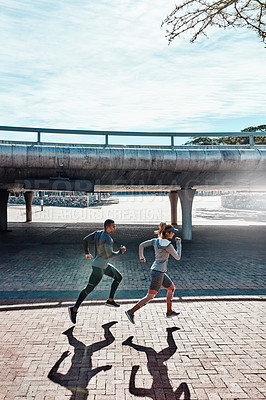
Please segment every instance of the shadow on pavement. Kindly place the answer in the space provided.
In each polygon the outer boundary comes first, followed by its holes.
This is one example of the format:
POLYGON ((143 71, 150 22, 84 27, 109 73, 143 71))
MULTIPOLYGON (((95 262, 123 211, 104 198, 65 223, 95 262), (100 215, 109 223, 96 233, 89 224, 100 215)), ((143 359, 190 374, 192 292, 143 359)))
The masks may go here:
POLYGON ((190 400, 190 392, 187 384, 183 382, 179 386, 174 392, 168 376, 168 371, 167 366, 163 364, 177 351, 177 347, 173 338, 173 332, 181 328, 174 327, 170 328, 167 328, 167 339, 168 347, 157 353, 153 348, 140 345, 133 343, 133 336, 128 337, 122 344, 129 346, 140 352, 145 352, 147 359, 147 367, 153 379, 152 387, 148 389, 136 387, 136 375, 139 369, 138 364, 132 367, 129 385, 129 392, 138 397, 149 397, 154 400, 158 399, 159 392, 163 391, 167 398, 178 399, 184 394, 184 400, 190 400))
POLYGON ((93 369, 92 364, 92 354, 113 343, 115 339, 110 330, 110 328, 118 321, 113 321, 103 325, 105 340, 94 343, 91 345, 87 346, 73 336, 73 327, 62 333, 67 336, 70 345, 74 347, 74 354, 72 358, 71 366, 66 374, 59 373, 58 370, 64 359, 70 355, 70 351, 65 351, 51 369, 47 377, 52 381, 70 390, 72 394, 70 400, 78 399, 81 400, 86 400, 88 396, 88 391, 87 386, 92 377, 102 371, 106 371, 112 368, 112 365, 105 365, 93 369))
MULTIPOLYGON (((104 365, 99 367, 93 368, 92 363, 92 355, 96 352, 112 344, 116 340, 109 329, 118 321, 112 321, 103 325, 105 340, 100 341, 88 346, 74 337, 73 332, 74 326, 62 333, 67 336, 69 344, 74 347, 74 353, 69 370, 64 374, 57 372, 62 363, 71 353, 68 351, 63 352, 61 356, 51 369, 47 377, 52 381, 69 390, 72 394, 70 400, 78 399, 81 400, 87 400, 89 393, 87 386, 91 379, 97 374, 102 371, 106 371, 112 368, 112 365, 104 365)), ((140 388, 136 387, 136 375, 140 366, 136 365, 132 367, 129 385, 129 392, 138 397, 149 397, 154 400, 158 399, 160 391, 168 398, 179 400, 183 394, 185 400, 190 400, 190 391, 187 384, 182 382, 176 390, 173 389, 168 376, 168 369, 164 362, 174 355, 177 349, 176 343, 173 338, 173 332, 181 328, 175 327, 170 327, 166 329, 167 331, 167 340, 168 346, 159 352, 156 352, 153 348, 140 345, 132 342, 133 336, 131 336, 121 344, 129 346, 140 352, 145 352, 147 359, 147 367, 153 379, 152 388, 140 388)))

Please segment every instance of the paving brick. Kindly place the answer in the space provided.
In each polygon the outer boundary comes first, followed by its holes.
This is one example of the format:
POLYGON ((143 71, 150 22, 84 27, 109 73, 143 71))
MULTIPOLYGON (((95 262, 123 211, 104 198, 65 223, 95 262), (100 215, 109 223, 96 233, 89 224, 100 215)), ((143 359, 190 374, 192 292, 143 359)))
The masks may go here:
POLYGON ((210 392, 209 394, 208 390, 206 390, 207 394, 209 400, 221 400, 221 398, 219 394, 214 392, 210 392))
MULTIPOLYGON (((6 400, 69 400, 76 387, 86 390, 88 400, 129 400, 138 398, 159 400, 175 398, 177 390, 189 393, 189 400, 253 400, 266 398, 265 374, 265 341, 264 334, 265 314, 264 297, 255 295, 253 290, 262 288, 265 282, 262 272, 265 267, 265 227, 251 228, 249 232, 231 228, 229 244, 228 235, 213 227, 208 231, 199 228, 192 243, 184 243, 183 250, 184 257, 178 268, 172 260, 169 265, 169 272, 177 286, 173 307, 182 313, 177 319, 165 319, 166 304, 160 297, 136 313, 136 325, 131 325, 123 312, 135 303, 133 295, 145 293, 149 282, 149 267, 138 264, 136 242, 148 237, 153 227, 143 227, 143 231, 121 227, 124 241, 128 248, 127 258, 118 262, 118 268, 122 270, 124 288, 120 293, 121 308, 117 310, 104 307, 104 301, 89 296, 79 311, 78 320, 70 340, 64 332, 72 326, 68 318, 67 307, 82 287, 90 269, 82 256, 80 239, 92 226, 76 226, 74 230, 69 226, 42 231, 38 227, 13 233, 18 243, 14 252, 10 238, 4 239, 0 246, 6 256, 0 259, 1 284, 0 319, 1 342, 0 347, 0 397, 6 400), (105 341, 102 325, 112 321, 118 321, 110 329, 115 341, 93 351, 96 343, 105 341), (172 340, 177 346, 170 354, 166 329, 170 327, 179 327, 173 332, 172 340), (234 291, 232 296, 222 296, 218 294, 229 287, 234 291), (121 343, 133 335, 133 347, 121 343), (29 298, 11 299, 12 295, 21 293, 22 297, 27 293, 29 298), (240 295, 243 288, 251 290, 250 294, 240 295), (251 257, 250 242, 251 235, 254 240, 251 257), (49 374, 56 364, 57 368, 53 376, 49 374), (68 351, 68 355, 62 361, 61 356, 68 351), (193 295, 183 296, 178 294, 188 294, 190 290, 193 295), (37 297, 44 294, 47 298, 37 297), (198 290, 196 297, 194 289, 198 290)), ((98 295, 104 299, 110 283, 107 278, 99 288, 98 295)), ((147 254, 147 260, 152 261, 152 254, 147 254)))

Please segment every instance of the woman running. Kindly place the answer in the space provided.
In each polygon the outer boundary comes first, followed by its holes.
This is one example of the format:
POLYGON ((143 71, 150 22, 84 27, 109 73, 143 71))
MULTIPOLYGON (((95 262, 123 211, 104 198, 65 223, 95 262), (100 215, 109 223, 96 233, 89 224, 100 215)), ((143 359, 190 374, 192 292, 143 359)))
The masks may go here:
POLYGON ((153 246, 155 253, 155 260, 151 267, 151 283, 147 295, 142 299, 131 309, 125 312, 130 322, 134 324, 134 313, 153 299, 157 294, 162 285, 167 291, 167 311, 166 316, 169 318, 180 314, 172 310, 172 301, 175 288, 173 283, 169 276, 166 274, 169 255, 171 254, 176 260, 180 260, 181 256, 181 239, 178 237, 175 238, 177 245, 177 252, 174 248, 170 241, 178 231, 172 225, 168 225, 164 222, 160 222, 158 233, 158 238, 145 241, 139 245, 139 257, 141 262, 146 262, 144 255, 144 248, 146 247, 153 246))

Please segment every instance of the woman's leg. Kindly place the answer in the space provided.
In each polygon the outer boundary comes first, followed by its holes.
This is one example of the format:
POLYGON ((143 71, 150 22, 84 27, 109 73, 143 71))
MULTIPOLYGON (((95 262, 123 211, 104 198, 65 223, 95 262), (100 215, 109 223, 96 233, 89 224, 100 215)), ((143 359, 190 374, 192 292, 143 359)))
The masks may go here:
POLYGON ((162 285, 163 287, 167 289, 167 314, 170 314, 172 311, 172 302, 174 294, 175 288, 175 287, 172 281, 168 275, 166 274, 164 274, 164 279, 162 285))
POLYGON ((149 290, 146 296, 139 301, 129 312, 132 314, 133 314, 142 307, 149 303, 157 294, 158 292, 154 290, 149 290))
POLYGON ((162 284, 164 277, 164 273, 157 271, 152 270, 151 273, 151 282, 150 287, 146 296, 139 301, 130 311, 129 309, 130 314, 133 314, 142 307, 149 303, 157 294, 162 284))

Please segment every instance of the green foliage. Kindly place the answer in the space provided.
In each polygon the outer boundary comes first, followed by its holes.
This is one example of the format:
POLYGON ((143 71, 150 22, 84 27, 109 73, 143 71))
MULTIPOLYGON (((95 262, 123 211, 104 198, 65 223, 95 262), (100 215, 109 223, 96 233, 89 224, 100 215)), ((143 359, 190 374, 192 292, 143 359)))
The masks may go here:
MULTIPOLYGON (((249 137, 247 136, 226 136, 224 137, 216 138, 202 137, 198 137, 194 139, 192 139, 186 142, 185 145, 225 145, 223 144, 230 145, 244 145, 249 144, 249 137)), ((240 131, 243 132, 266 132, 266 125, 259 125, 261 126, 253 127, 249 127, 242 130, 240 131)), ((266 143, 266 136, 255 136, 254 139, 254 144, 261 145, 261 144, 265 145, 266 143)))
POLYGON ((264 132, 266 131, 266 125, 260 125, 256 127, 249 127, 242 130, 241 132, 255 132, 259 131, 264 132))
POLYGON ((191 140, 185 143, 185 145, 190 145, 188 144, 197 145, 217 145, 217 139, 213 139, 208 137, 198 137, 196 138, 191 140))

